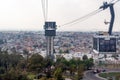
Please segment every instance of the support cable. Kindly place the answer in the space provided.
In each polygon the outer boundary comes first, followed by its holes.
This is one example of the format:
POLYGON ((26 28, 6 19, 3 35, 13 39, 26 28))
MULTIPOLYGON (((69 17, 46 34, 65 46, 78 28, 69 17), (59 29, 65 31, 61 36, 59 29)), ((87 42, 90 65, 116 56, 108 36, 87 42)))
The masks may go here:
POLYGON ((45 22, 45 0, 41 0, 42 9, 44 20, 45 22))
MULTIPOLYGON (((78 21, 81 22, 89 18, 90 17, 104 10, 101 10, 101 9, 96 10, 84 16, 59 26, 66 26, 70 24, 72 24, 76 22, 78 22, 78 21)), ((116 4, 117 2, 120 1, 120 0, 117 0, 117 1, 113 0, 112 1, 111 0, 109 4, 113 3, 112 4, 116 4), (114 1, 115 1, 115 2, 114 1), (114 2, 114 3, 113 2, 114 2)))
POLYGON ((111 3, 116 0, 112 0, 108 3, 111 3))
POLYGON ((69 22, 62 25, 60 26, 67 26, 68 25, 79 21, 79 22, 83 21, 96 14, 102 11, 101 9, 98 9, 84 16, 74 20, 69 22))
POLYGON ((111 4, 109 3, 115 4, 120 1, 120 0, 115 0, 117 1, 113 0, 108 3, 111 4))
POLYGON ((46 16, 45 20, 47 20, 48 16, 48 0, 46 0, 46 12, 45 16, 46 16))
POLYGON ((118 0, 113 3, 115 4, 120 1, 120 0, 118 0))
POLYGON ((48 0, 41 0, 42 9, 44 20, 45 22, 47 20, 48 14, 48 0))
POLYGON ((73 23, 70 24, 73 25, 74 25, 84 21, 93 16, 102 11, 104 10, 99 10, 99 11, 88 16, 82 19, 80 19, 80 20, 73 23))

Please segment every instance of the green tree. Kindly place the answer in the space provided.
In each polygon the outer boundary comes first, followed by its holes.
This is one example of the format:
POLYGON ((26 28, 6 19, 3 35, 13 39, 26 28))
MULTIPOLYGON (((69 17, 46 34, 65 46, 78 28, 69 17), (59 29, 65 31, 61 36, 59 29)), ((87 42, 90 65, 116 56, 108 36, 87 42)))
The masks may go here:
POLYGON ((60 49, 59 52, 60 54, 64 52, 60 49))
POLYGON ((77 78, 77 80, 78 80, 82 79, 84 70, 84 65, 82 64, 81 63, 78 67, 77 75, 78 73, 77 78))
POLYGON ((88 60, 88 59, 87 55, 84 55, 82 59, 84 60, 82 61, 87 60, 88 60))
POLYGON ((0 67, 0 74, 4 74, 5 72, 5 68, 4 67, 0 67))
POLYGON ((1 79, 2 80, 29 80, 27 77, 27 75, 22 73, 19 71, 15 69, 11 68, 10 71, 7 72, 1 76, 0 75, 1 79))
POLYGON ((39 80, 47 80, 47 78, 45 77, 43 77, 39 80))
POLYGON ((30 52, 26 49, 24 49, 23 52, 24 55, 26 55, 27 62, 25 63, 28 63, 29 53, 30 52))
POLYGON ((61 68, 57 68, 54 73, 54 76, 56 80, 64 80, 62 76, 62 69, 61 68))
POLYGON ((20 55, 18 54, 11 54, 5 53, 1 53, 0 56, 0 66, 5 68, 6 71, 10 69, 12 67, 16 67, 18 63, 19 63, 21 59, 22 59, 24 58, 20 55))
POLYGON ((29 59, 28 61, 28 65, 27 66, 29 71, 40 72, 43 68, 45 63, 43 57, 41 55, 37 54, 33 54, 29 59))
POLYGON ((69 63, 65 58, 61 57, 60 59, 59 57, 55 63, 55 67, 58 68, 56 67, 61 67, 63 71, 63 68, 65 71, 67 67, 68 69, 69 63))
POLYGON ((26 61, 24 59, 22 60, 18 63, 16 67, 18 68, 16 69, 25 70, 27 65, 26 66, 26 61))
POLYGON ((84 61, 84 65, 86 70, 87 70, 93 67, 94 66, 93 59, 91 58, 89 59, 84 61))

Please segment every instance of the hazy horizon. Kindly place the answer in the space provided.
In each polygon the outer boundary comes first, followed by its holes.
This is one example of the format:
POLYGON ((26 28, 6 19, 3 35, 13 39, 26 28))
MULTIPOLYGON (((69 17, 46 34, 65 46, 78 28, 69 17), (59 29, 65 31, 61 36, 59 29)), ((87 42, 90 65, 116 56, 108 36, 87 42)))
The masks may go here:
MULTIPOLYGON (((44 31, 43 27, 44 23, 43 15, 42 11, 41 0, 1 0, 0 3, 0 31, 44 31)), ((50 1, 48 0, 48 21, 56 21, 57 25, 59 26, 73 20, 81 17, 93 11, 98 9, 101 5, 103 5, 104 0, 50 0, 50 1)), ((66 26, 62 26, 57 28, 57 31, 108 31, 109 25, 105 25, 103 20, 110 21, 110 14, 109 9, 106 10, 101 12, 91 17, 84 21, 80 22, 78 20, 77 24, 73 24, 66 26)), ((120 21, 119 23, 120 18, 120 14, 119 16, 120 10, 120 2, 118 2, 118 3, 114 5, 115 13, 115 21, 113 29, 113 33, 115 31, 120 31, 119 27, 120 25, 120 21)), ((105 1, 109 2, 112 0, 107 0, 105 1)))

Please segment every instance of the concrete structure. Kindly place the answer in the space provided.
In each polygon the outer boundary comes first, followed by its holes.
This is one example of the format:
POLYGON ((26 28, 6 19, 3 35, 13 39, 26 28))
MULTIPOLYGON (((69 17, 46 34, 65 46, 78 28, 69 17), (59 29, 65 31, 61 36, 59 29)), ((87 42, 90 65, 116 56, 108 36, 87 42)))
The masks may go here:
POLYGON ((54 55, 54 51, 53 53, 54 49, 54 38, 56 35, 56 22, 45 22, 44 29, 45 29, 45 33, 47 44, 47 57, 49 57, 53 59, 54 55))

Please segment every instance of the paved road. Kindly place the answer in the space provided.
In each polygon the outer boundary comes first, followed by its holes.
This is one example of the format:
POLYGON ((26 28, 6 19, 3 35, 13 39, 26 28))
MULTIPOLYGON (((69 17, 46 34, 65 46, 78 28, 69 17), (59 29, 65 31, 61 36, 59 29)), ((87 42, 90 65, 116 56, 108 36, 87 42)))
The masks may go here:
POLYGON ((85 72, 83 80, 105 80, 97 77, 96 76, 91 70, 90 70, 91 71, 87 71, 85 72))
MULTIPOLYGON (((93 73, 91 69, 90 71, 86 71, 84 74, 84 76, 83 80, 107 80, 105 79, 99 78, 94 74, 93 73)), ((120 69, 106 69, 107 71, 105 72, 120 72, 120 69)))

